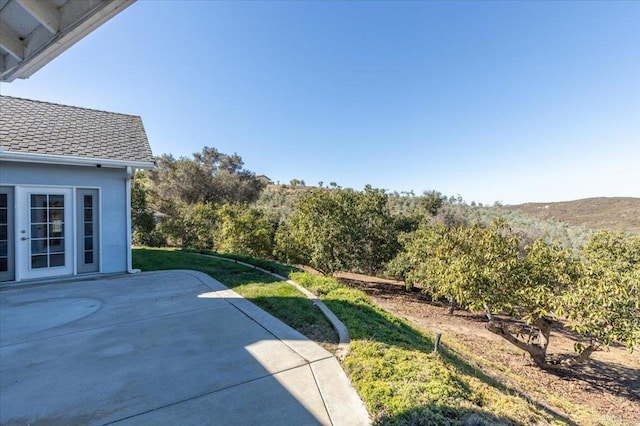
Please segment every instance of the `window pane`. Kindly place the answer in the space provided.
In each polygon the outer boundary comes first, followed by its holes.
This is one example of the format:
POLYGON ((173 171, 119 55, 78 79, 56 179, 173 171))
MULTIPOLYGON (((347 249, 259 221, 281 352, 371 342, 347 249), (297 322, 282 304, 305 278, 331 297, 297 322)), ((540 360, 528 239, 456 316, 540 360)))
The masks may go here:
POLYGON ((42 208, 46 208, 48 206, 47 199, 47 195, 36 195, 32 194, 30 198, 31 198, 31 207, 34 208, 38 207, 42 208))
POLYGON ((48 236, 47 233, 47 225, 43 224, 39 225, 32 225, 31 228, 31 238, 37 239, 38 238, 45 238, 48 236))
POLYGON ((84 206, 85 208, 89 208, 93 206, 92 205, 93 197, 90 195, 84 195, 84 206))
POLYGON ((34 269, 41 268, 45 268, 48 266, 47 261, 47 255, 41 255, 37 256, 32 256, 31 259, 31 267, 34 269))
POLYGON ((31 253, 34 254, 38 254, 47 253, 47 241, 46 239, 40 240, 33 240, 32 238, 31 243, 31 253))
POLYGON ((61 221, 56 221, 49 226, 49 236, 52 237, 64 237, 64 226, 61 221))
POLYGON ((65 264, 64 254, 53 254, 51 255, 50 256, 50 267, 62 266, 66 265, 65 264))
POLYGON ((8 261, 6 257, 2 258, 1 256, 0 258, 0 272, 4 272, 8 271, 8 261))
POLYGON ((49 212, 49 220, 50 222, 59 221, 63 221, 64 219, 64 210, 62 209, 50 209, 49 212))
POLYGON ((64 250, 64 240, 62 239, 51 239, 49 240, 50 252, 63 252, 64 250))
POLYGON ((34 223, 43 223, 47 222, 47 209, 32 208, 31 211, 31 222, 34 223))
POLYGON ((91 209, 84 209, 84 221, 92 221, 93 219, 93 210, 91 209))
POLYGON ((5 208, 0 208, 0 223, 7 223, 8 219, 7 218, 7 209, 5 208))
POLYGON ((84 263, 87 264, 92 264, 93 262, 93 251, 86 251, 84 254, 84 263))
POLYGON ((87 250, 93 250, 93 237, 85 237, 84 240, 84 249, 87 250))
POLYGON ((85 223, 84 228, 84 232, 85 236, 92 236, 93 234, 93 225, 90 221, 89 223, 85 223))
POLYGON ((0 257, 4 257, 8 256, 8 245, 7 241, 0 241, 0 257))
POLYGON ((8 207, 8 198, 7 194, 0 194, 0 208, 4 208, 8 207))
POLYGON ((7 225, 0 225, 0 240, 7 240, 8 238, 8 236, 7 225))
POLYGON ((51 195, 49 199, 49 206, 51 207, 60 208, 64 207, 64 196, 62 195, 51 195))

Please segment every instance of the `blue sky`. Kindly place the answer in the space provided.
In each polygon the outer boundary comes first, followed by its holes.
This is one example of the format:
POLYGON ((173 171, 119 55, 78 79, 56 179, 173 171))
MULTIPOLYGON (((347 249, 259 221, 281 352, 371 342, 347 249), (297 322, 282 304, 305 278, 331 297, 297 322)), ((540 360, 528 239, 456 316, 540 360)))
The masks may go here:
POLYGON ((640 2, 270 2, 140 1, 128 8, 28 79, 0 85, 2 94, 138 115, 142 117, 154 154, 189 155, 207 145, 242 156, 248 169, 284 183, 295 177, 314 185, 321 181, 359 189, 367 183, 391 190, 438 190, 448 195, 460 194, 467 201, 516 203, 528 201, 556 201, 595 196, 640 196, 640 2))

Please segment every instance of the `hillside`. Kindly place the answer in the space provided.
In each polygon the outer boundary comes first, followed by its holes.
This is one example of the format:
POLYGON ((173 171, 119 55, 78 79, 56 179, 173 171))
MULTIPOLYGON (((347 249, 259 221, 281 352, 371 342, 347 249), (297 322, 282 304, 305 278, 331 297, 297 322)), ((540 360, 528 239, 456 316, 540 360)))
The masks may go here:
POLYGON ((556 220, 575 226, 583 226, 594 229, 601 229, 616 232, 624 231, 635 234, 640 234, 640 198, 626 197, 599 197, 561 202, 539 203, 526 203, 518 205, 503 206, 504 209, 522 212, 539 218, 556 220))

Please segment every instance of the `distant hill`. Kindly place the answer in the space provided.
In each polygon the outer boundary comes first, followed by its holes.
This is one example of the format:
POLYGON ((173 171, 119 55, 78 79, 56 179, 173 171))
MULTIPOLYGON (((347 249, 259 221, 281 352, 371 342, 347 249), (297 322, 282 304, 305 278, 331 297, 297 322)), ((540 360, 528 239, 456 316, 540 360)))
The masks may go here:
POLYGON ((528 203, 504 206, 503 209, 519 211, 539 218, 556 220, 575 226, 583 226, 594 229, 600 229, 615 232, 623 231, 640 235, 640 198, 624 197, 599 197, 561 202, 537 203, 528 203))

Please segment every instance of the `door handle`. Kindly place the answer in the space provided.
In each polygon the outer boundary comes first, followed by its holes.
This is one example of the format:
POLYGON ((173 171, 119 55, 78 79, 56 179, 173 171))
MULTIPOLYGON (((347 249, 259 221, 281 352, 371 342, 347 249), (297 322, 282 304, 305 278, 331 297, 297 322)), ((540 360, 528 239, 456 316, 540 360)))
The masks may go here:
POLYGON ((30 238, 25 237, 21 237, 21 240, 24 241, 30 239, 30 238))

